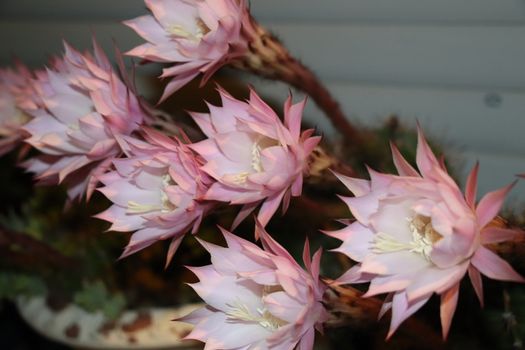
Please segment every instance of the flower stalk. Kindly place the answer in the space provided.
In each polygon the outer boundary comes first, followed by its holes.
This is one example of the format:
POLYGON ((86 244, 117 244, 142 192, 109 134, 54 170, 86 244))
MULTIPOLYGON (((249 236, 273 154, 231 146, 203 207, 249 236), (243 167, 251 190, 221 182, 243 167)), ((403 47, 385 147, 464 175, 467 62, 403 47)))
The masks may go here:
POLYGON ((280 80, 308 94, 331 122, 334 127, 350 143, 359 145, 360 133, 350 122, 343 112, 339 104, 336 100, 310 69, 293 57, 277 38, 257 23, 254 19, 250 18, 250 23, 244 23, 243 29, 245 36, 249 37, 248 52, 232 61, 231 66, 244 71, 248 71, 268 79, 280 80))

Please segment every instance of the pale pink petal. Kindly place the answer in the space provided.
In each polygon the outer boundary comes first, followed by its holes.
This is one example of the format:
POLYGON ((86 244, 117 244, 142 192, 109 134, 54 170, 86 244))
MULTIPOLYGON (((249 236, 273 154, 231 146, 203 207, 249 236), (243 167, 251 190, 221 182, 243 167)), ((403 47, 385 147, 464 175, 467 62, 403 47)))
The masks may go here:
POLYGON ((481 232, 481 243, 485 245, 486 244, 491 244, 498 243, 506 241, 512 241, 524 236, 525 232, 519 229, 502 228, 502 227, 489 226, 484 228, 481 232))
POLYGON ((503 204, 505 197, 515 184, 515 182, 505 187, 487 194, 481 199, 476 208, 476 214, 478 217, 480 227, 483 227, 489 223, 499 212, 503 204))
POLYGON ((392 153, 392 157, 394 162, 394 164, 400 176, 409 176, 418 177, 420 176, 418 172, 410 165, 402 155, 399 150, 395 144, 391 142, 390 145, 392 153))
POLYGON ((418 143, 416 159, 419 170, 424 177, 426 177, 431 174, 431 172, 440 167, 439 163, 427 142, 422 130, 418 124, 418 143))
POLYGON ((453 316, 456 309, 458 299, 459 291, 459 282, 443 293, 441 295, 440 314, 442 329, 443 338, 446 339, 448 335, 452 321, 453 316))
POLYGON ((468 177, 466 185, 465 193, 465 197, 468 205, 469 205, 474 208, 475 208, 477 193, 477 187, 479 167, 479 163, 478 161, 471 171, 468 177))
POLYGON ((378 314, 378 320, 380 320, 392 307, 394 293, 388 293, 384 301, 378 314))
POLYGON ((366 180, 356 178, 352 178, 335 172, 332 173, 356 196, 362 196, 367 194, 370 190, 370 182, 366 180))
POLYGON ((343 240, 343 244, 338 248, 334 250, 345 254, 355 261, 362 262, 369 253, 370 248, 374 238, 374 233, 368 228, 357 222, 346 227, 339 231, 329 232, 328 234, 339 239, 343 240))
POLYGON ((235 218, 232 224, 231 230, 235 230, 239 224, 247 218, 257 207, 260 203, 261 202, 254 202, 243 205, 241 209, 235 218))
POLYGON ((392 318, 389 331, 387 337, 388 340, 397 329, 401 323, 413 314, 423 306, 427 302, 431 295, 424 296, 419 299, 414 301, 410 304, 407 300, 406 294, 402 292, 394 294, 392 302, 392 318))
POLYGON ((482 246, 480 246, 474 255, 471 262, 480 272, 490 278, 504 281, 525 282, 524 278, 520 275, 504 260, 488 249, 482 246))
POLYGON ((270 197, 264 201, 260 209, 257 217, 263 226, 266 226, 275 212, 276 212, 281 201, 286 191, 283 191, 277 194, 270 197))
POLYGON ((470 280, 477 296, 479 300, 481 307, 485 306, 484 305, 483 291, 483 287, 481 275, 478 269, 477 270, 474 266, 470 265, 468 269, 468 272, 470 280))

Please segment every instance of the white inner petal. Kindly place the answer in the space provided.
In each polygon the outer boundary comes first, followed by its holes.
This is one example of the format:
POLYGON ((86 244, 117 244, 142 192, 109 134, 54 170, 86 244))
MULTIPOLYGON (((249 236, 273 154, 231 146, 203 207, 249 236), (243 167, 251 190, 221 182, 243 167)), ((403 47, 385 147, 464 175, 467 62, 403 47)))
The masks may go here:
POLYGON ((250 164, 251 165, 247 166, 249 171, 244 171, 239 173, 235 175, 233 180, 235 183, 240 185, 245 184, 247 179, 250 174, 263 172, 266 169, 264 169, 261 157, 261 152, 266 148, 274 146, 278 144, 275 140, 265 137, 259 137, 253 142, 251 149, 251 157, 250 164))
POLYGON ((391 235, 387 233, 381 232, 377 232, 372 243, 372 251, 377 254, 393 252, 405 250, 421 255, 430 261, 430 255, 433 248, 433 244, 441 239, 442 237, 432 226, 430 218, 420 215, 415 215, 414 217, 406 218, 409 229, 412 235, 412 239, 409 243, 401 242, 391 235))
POLYGON ((160 204, 142 204, 135 201, 128 201, 127 205, 127 209, 128 213, 141 214, 150 212, 159 211, 163 213, 171 212, 178 207, 170 201, 168 196, 166 192, 166 187, 176 185, 175 181, 171 177, 168 173, 162 176, 160 192, 160 204))

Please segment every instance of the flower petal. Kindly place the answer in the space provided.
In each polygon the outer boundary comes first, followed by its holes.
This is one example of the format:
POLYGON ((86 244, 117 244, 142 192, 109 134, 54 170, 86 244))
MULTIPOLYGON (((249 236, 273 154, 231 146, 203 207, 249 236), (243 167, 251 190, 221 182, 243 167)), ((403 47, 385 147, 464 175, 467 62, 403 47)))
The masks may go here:
POLYGON ((504 281, 525 282, 525 279, 520 275, 504 260, 488 249, 482 246, 480 246, 474 255, 471 261, 472 265, 476 267, 480 272, 490 278, 504 281))
POLYGON ((450 328, 453 316, 456 309, 458 299, 459 291, 459 282, 443 293, 441 294, 440 315, 442 327, 442 331, 443 339, 447 338, 450 328))

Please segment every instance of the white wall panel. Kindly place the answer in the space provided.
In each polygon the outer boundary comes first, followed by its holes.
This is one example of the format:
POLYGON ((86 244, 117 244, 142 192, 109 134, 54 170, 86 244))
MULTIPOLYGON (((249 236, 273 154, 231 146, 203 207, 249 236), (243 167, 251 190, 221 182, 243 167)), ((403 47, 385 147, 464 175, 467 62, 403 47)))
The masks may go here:
MULTIPOLYGON (((273 24, 267 25, 276 31, 295 55, 301 59, 324 79, 408 85, 430 85, 468 87, 476 87, 486 89, 521 89, 525 87, 525 27, 491 27, 368 25, 315 25, 273 24)), ((133 31, 120 24, 109 21, 91 22, 17 21, 0 20, 0 40, 2 44, 0 51, 0 62, 5 63, 13 53, 33 64, 42 62, 45 55, 59 52, 61 38, 65 38, 78 45, 86 46, 93 30, 104 44, 110 44, 114 37, 123 49, 129 49, 141 41, 133 31)))
POLYGON ((284 20, 291 19, 301 20, 350 21, 413 21, 418 22, 429 21, 460 22, 471 21, 525 21, 525 2, 521 0, 392 0, 282 0, 251 0, 253 12, 263 18, 284 20))
MULTIPOLYGON (((519 174, 523 174, 525 169, 525 157, 519 157, 506 154, 502 154, 471 152, 462 153, 458 160, 458 164, 463 164, 464 168, 463 174, 465 179, 471 167, 479 160, 480 165, 478 186, 479 186, 478 196, 483 194, 500 188, 509 184, 517 178, 513 175, 519 174), (464 160, 464 163, 459 162, 464 160)), ((505 203, 508 208, 523 208, 525 201, 525 181, 520 180, 510 193, 505 203)))
MULTIPOLYGON (((272 20, 319 21, 412 21, 420 22, 429 21, 452 22, 478 21, 489 22, 513 22, 525 20, 525 1, 519 0, 362 0, 251 0, 252 11, 257 18, 264 21, 272 20)), ((7 18, 94 19, 125 19, 145 13, 143 0, 92 0, 88 1, 70 0, 1 0, 0 5, 0 17, 7 18)))

